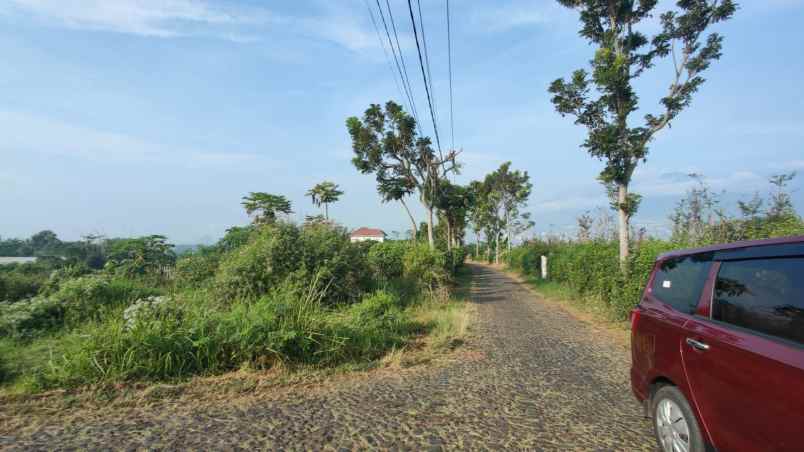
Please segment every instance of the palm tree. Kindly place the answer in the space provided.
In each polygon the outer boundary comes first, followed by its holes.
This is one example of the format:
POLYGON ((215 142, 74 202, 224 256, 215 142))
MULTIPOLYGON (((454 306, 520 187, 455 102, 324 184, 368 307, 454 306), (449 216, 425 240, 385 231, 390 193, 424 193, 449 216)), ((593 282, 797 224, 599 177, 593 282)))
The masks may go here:
POLYGON ((316 185, 307 192, 307 196, 310 196, 312 201, 317 207, 321 207, 322 203, 324 206, 325 214, 325 218, 329 220, 328 211, 328 206, 329 204, 337 201, 344 192, 338 189, 338 185, 329 181, 325 181, 316 185))
POLYGON ((283 196, 270 194, 262 192, 253 192, 244 198, 242 204, 248 215, 254 215, 254 224, 270 224, 276 221, 278 214, 283 214, 288 215, 292 213, 290 201, 283 196))

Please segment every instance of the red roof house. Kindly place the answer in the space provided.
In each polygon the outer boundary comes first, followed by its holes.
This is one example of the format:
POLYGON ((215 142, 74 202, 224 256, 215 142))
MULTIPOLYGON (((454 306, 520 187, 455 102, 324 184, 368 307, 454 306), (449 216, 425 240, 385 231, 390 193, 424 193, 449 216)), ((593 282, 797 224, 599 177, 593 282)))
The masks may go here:
POLYGON ((379 229, 370 228, 366 227, 361 227, 351 232, 350 237, 351 242, 357 242, 370 240, 382 242, 384 241, 386 236, 385 232, 379 229))

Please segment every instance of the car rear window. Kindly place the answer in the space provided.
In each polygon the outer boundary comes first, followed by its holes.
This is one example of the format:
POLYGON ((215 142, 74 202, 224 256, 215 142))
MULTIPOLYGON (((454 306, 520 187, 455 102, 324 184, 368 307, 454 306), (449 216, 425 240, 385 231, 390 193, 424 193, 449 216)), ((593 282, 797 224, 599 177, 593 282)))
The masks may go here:
POLYGON ((804 257, 787 258, 762 259, 722 262, 716 283, 712 309, 712 319, 721 321, 765 334, 804 344, 804 257))
POLYGON ((712 254, 698 254, 662 261, 656 271, 651 290, 652 295, 680 312, 691 314, 695 312, 703 288, 706 282, 711 264, 712 254))

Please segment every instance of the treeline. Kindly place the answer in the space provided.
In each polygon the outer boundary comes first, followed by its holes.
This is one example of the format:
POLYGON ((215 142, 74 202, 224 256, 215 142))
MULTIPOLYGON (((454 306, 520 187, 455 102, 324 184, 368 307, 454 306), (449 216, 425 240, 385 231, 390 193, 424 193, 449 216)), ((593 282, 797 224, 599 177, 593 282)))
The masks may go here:
POLYGON ((638 303, 656 258, 662 253, 676 249, 696 247, 728 242, 804 234, 804 221, 795 209, 786 187, 796 174, 775 175, 770 179, 773 189, 764 199, 758 193, 751 199, 737 202, 739 215, 730 215, 723 205, 722 196, 712 191, 700 176, 692 175, 697 183, 677 205, 669 219, 673 225, 672 236, 666 240, 652 237, 638 231, 631 235, 630 253, 623 272, 618 267, 619 249, 615 229, 601 225, 610 225, 611 221, 586 215, 580 218, 577 238, 555 237, 527 242, 513 249, 505 255, 506 262, 510 267, 535 278, 540 274, 540 255, 548 256, 549 280, 561 284, 571 292, 573 296, 606 313, 613 319, 624 320, 632 308, 638 303))

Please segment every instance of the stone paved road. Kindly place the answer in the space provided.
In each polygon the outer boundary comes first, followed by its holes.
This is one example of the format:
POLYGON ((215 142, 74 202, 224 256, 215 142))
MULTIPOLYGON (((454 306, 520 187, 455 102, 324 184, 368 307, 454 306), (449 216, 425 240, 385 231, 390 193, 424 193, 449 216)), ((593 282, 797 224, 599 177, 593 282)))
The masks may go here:
POLYGON ((117 416, 113 419, 90 419, 65 426, 47 424, 23 436, 0 438, 0 448, 41 449, 65 448, 198 449, 373 449, 414 450, 431 449, 654 450, 649 421, 643 418, 628 386, 629 350, 554 305, 543 302, 514 280, 489 267, 473 265, 472 301, 477 304, 477 318, 470 347, 477 357, 408 374, 386 375, 349 382, 330 390, 235 406, 222 406, 200 411, 161 411, 150 416, 117 416))

